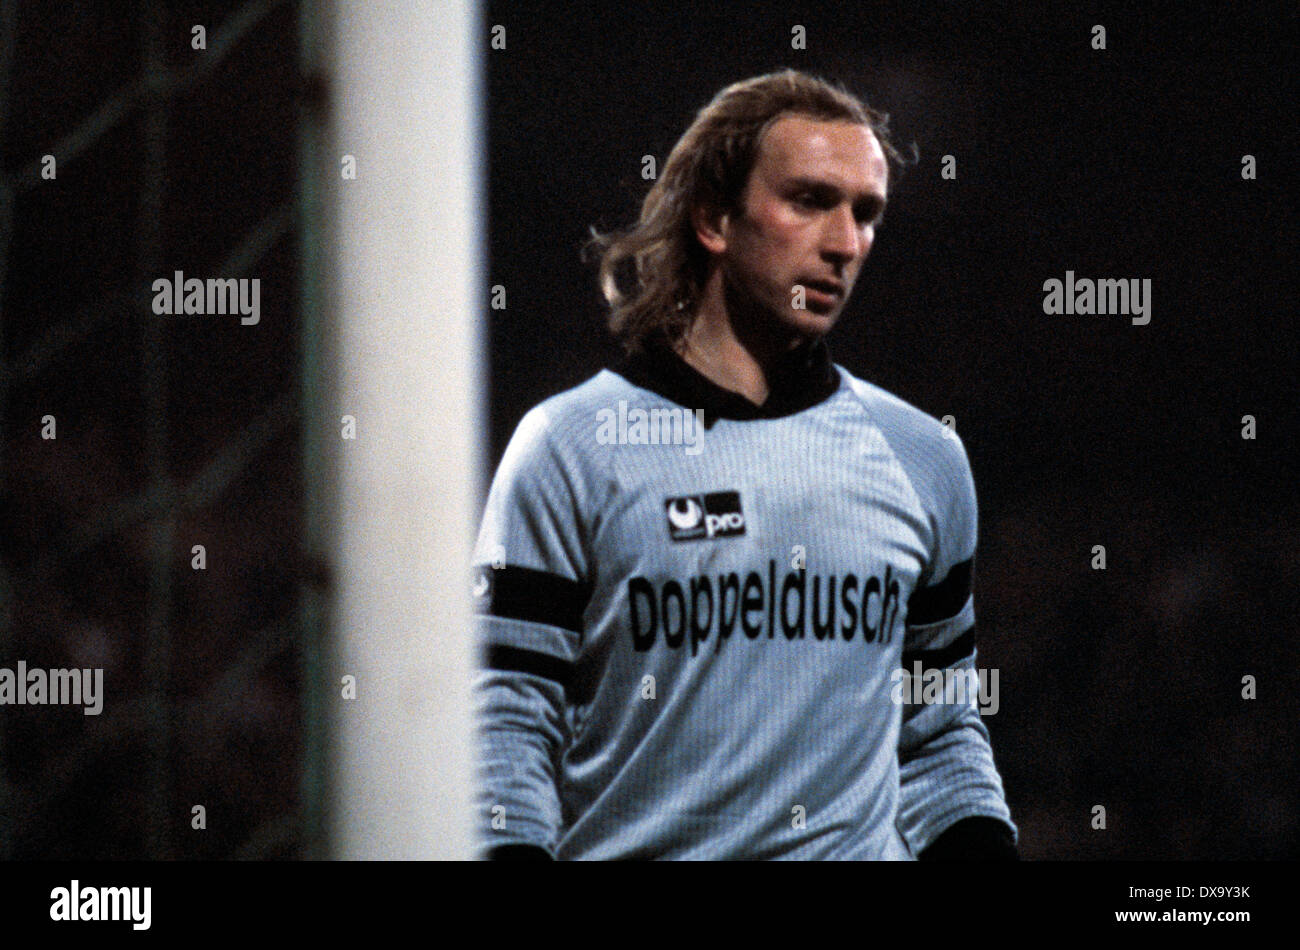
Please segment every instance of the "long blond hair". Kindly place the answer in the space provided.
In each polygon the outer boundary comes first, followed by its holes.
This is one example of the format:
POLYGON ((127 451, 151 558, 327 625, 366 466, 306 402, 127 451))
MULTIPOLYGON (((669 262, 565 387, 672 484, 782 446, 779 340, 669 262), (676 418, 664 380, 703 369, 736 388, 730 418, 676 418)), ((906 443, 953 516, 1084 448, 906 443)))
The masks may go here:
POLYGON ((736 211, 765 132, 779 118, 793 114, 821 121, 845 121, 870 126, 892 166, 903 164, 888 135, 888 115, 873 110, 851 94, 820 79, 791 69, 740 81, 725 88, 701 111, 673 148, 661 174, 644 199, 637 223, 626 231, 602 235, 593 230, 587 251, 598 255, 600 288, 611 309, 608 326, 626 350, 635 351, 653 334, 675 343, 688 328, 707 273, 709 256, 694 234, 690 213, 697 206, 736 211))

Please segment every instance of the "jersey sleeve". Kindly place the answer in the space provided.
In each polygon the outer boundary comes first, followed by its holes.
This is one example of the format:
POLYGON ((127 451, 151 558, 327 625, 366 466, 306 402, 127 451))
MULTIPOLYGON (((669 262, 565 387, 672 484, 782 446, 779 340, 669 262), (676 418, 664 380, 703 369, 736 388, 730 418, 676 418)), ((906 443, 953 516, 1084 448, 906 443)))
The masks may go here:
POLYGON ((572 464, 566 464, 556 447, 550 419, 541 406, 529 412, 513 435, 491 485, 474 557, 475 633, 482 661, 473 688, 477 729, 478 779, 476 798, 480 846, 485 850, 507 845, 533 845, 554 854, 562 821, 557 779, 561 757, 569 739, 564 692, 581 642, 582 616, 589 594, 583 523, 572 464))
POLYGON ((903 690, 904 706, 899 753, 901 782, 898 827, 915 855, 920 853, 957 821, 976 815, 1003 820, 1016 835, 993 758, 988 731, 981 719, 974 684, 976 658, 973 571, 977 534, 977 509, 974 483, 965 450, 954 432, 942 437, 936 462, 936 509, 932 517, 934 540, 931 560, 909 600, 903 656, 904 684, 914 679, 919 661, 923 681, 939 682, 939 674, 955 685, 956 678, 945 671, 959 672, 966 678, 961 689, 947 689, 940 701, 910 703, 905 700, 934 696, 910 686, 903 690))

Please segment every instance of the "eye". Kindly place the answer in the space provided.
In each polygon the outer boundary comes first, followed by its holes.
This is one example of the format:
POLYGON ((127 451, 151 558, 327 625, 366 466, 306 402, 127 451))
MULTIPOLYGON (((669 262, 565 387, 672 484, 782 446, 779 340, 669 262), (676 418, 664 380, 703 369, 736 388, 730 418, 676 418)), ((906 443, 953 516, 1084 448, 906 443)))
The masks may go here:
POLYGON ((879 228, 883 223, 883 207, 872 204, 855 206, 854 212, 855 218, 860 226, 872 226, 879 228))

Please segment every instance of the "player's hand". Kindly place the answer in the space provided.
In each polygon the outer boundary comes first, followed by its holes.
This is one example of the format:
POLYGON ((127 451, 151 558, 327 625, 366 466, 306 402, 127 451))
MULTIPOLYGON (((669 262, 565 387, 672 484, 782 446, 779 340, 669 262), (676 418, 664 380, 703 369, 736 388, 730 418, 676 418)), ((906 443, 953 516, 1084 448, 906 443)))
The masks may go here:
POLYGON ((977 816, 961 819, 945 831, 927 848, 917 858, 922 861, 1018 861, 1019 857, 1011 830, 1005 823, 990 817, 977 816))
POLYGON ((553 860, 550 854, 542 847, 528 844, 507 844, 497 846, 489 850, 487 854, 488 860, 501 861, 519 861, 548 862, 553 860))

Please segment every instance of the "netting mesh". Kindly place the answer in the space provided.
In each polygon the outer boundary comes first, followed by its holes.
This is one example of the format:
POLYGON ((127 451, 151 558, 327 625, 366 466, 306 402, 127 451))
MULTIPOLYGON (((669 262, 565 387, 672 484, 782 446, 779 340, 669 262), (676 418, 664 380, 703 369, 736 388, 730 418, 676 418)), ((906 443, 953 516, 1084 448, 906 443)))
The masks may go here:
POLYGON ((0 460, 0 668, 103 669, 103 712, 86 716, 83 706, 8 705, 0 709, 0 858, 177 858, 286 857, 302 853, 301 558, 300 366, 295 173, 299 81, 297 5, 285 1, 142 3, 132 12, 110 5, 94 12, 6 0, 0 4, 0 108, 4 173, 0 181, 0 415, 4 423, 0 460), (185 277, 259 279, 261 316, 254 326, 231 314, 155 314, 153 281, 185 277))

